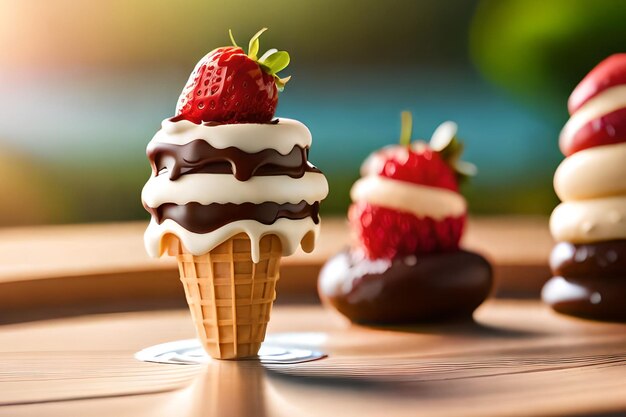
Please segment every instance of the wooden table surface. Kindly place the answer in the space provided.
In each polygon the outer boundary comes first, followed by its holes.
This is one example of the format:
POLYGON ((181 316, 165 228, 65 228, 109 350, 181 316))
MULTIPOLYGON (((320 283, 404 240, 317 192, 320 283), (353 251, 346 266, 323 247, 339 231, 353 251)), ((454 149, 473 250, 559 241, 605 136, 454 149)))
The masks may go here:
POLYGON ((143 252, 141 237, 144 223, 0 229, 0 416, 261 416, 378 416, 451 415, 474 416, 507 415, 626 415, 626 325, 592 322, 557 315, 532 297, 549 275, 546 263, 552 242, 544 219, 512 218, 472 219, 464 244, 487 255, 494 262, 499 295, 517 298, 492 298, 476 312, 474 322, 399 328, 370 328, 351 325, 342 318, 314 302, 315 280, 322 262, 350 241, 342 220, 326 220, 317 252, 284 259, 280 289, 267 336, 284 344, 321 349, 330 355, 324 360, 294 365, 261 365, 253 361, 231 362, 214 361, 206 365, 167 365, 136 362, 132 353, 153 344, 194 337, 192 325, 171 259, 149 260, 143 252))
MULTIPOLYGON (((146 226, 145 222, 129 223, 47 226, 0 229, 0 323, 10 321, 70 314, 78 312, 125 311, 139 309, 170 307, 184 307, 185 303, 175 262, 172 258, 150 259, 145 253, 142 236, 146 226)), ((549 253, 553 243, 548 231, 546 218, 511 217, 471 218, 463 242, 463 247, 483 253, 493 263, 496 282, 495 294, 537 297, 542 285, 551 276, 547 265, 549 253)), ((298 253, 281 261, 281 278, 278 285, 279 300, 315 300, 318 273, 325 260, 350 244, 350 235, 345 220, 338 218, 325 218, 316 250, 310 254, 298 253)))
POLYGON ((193 327, 185 310, 119 313, 22 323, 0 327, 0 404, 0 416, 191 416, 396 416, 587 415, 626 412, 626 325, 593 323, 559 316, 532 300, 492 300, 478 310, 475 323, 395 328, 371 328, 352 326, 320 306, 282 305, 275 309, 268 333, 275 340, 323 349, 330 357, 319 361, 293 365, 260 366, 257 362, 214 361, 206 365, 170 365, 145 363, 134 360, 133 353, 152 344, 193 337, 193 327))

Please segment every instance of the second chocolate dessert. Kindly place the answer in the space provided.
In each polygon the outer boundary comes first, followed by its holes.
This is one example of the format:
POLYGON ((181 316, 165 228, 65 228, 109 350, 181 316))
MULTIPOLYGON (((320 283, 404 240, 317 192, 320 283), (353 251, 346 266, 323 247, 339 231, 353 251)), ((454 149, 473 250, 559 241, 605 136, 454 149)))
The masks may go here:
POLYGON ((488 297, 492 284, 492 272, 490 264, 480 255, 460 249, 459 242, 465 226, 467 210, 465 201, 458 188, 459 178, 475 170, 473 165, 460 161, 462 146, 456 139, 456 125, 451 122, 444 123, 436 130, 430 143, 410 141, 410 115, 404 112, 401 145, 386 147, 372 154, 363 164, 361 170, 362 177, 353 186, 351 192, 352 203, 348 215, 351 227, 356 237, 355 246, 329 259, 320 274, 318 288, 321 299, 354 322, 378 324, 399 324, 471 317, 472 313, 488 297))
POLYGON ((626 281, 626 240, 613 240, 601 242, 582 244, 575 244, 568 242, 561 242, 556 245, 551 253, 550 264, 554 276, 544 287, 542 294, 542 299, 558 312, 588 318, 601 318, 605 320, 626 321, 626 293, 624 289, 626 281))
POLYGON ((626 58, 626 54, 616 54, 599 63, 579 84, 571 94, 568 105, 571 116, 561 132, 559 145, 566 159, 559 165, 554 177, 555 192, 563 202, 555 208, 550 219, 551 233, 558 243, 553 249, 550 262, 554 277, 545 284, 542 293, 542 299, 556 311, 571 315, 599 320, 626 321, 626 163, 626 58))
POLYGON ((332 306, 353 321, 361 323, 404 323, 419 322, 471 316, 472 312, 482 303, 489 293, 492 285, 492 272, 490 264, 479 254, 461 250, 448 253, 436 253, 419 256, 411 255, 391 260, 369 260, 357 251, 345 251, 338 254, 326 263, 320 274, 320 290, 332 306))

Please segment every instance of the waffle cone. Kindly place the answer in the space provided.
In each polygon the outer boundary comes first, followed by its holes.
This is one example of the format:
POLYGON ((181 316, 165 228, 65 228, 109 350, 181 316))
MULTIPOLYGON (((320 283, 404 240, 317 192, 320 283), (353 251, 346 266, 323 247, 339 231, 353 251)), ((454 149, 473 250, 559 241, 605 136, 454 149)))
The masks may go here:
POLYGON ((282 252, 280 239, 274 235, 264 236, 260 242, 260 255, 259 262, 255 264, 251 257, 251 242, 248 236, 242 233, 231 238, 207 253, 199 256, 191 255, 177 239, 170 243, 169 253, 177 256, 180 276, 198 337, 207 353, 212 357, 218 359, 234 359, 255 356, 264 340, 273 302, 276 296, 275 288, 279 275, 279 265, 282 252))

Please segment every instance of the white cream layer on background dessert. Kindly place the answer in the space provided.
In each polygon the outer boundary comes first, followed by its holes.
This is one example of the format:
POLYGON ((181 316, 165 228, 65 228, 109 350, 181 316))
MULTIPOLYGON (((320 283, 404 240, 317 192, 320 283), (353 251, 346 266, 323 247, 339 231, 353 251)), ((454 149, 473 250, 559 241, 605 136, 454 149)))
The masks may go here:
MULTIPOLYGON (((616 239, 626 239, 626 143, 618 143, 590 147, 574 153, 564 159, 555 172, 554 181, 554 188, 562 203, 554 209, 550 219, 550 230, 555 240, 576 243, 591 243, 616 239)), ((560 140, 563 144, 572 142, 577 132, 587 124, 599 122, 600 117, 626 107, 626 85, 618 85, 609 88, 590 99, 574 112, 562 130, 560 140)))
POLYGON ((566 143, 572 141, 576 133, 584 126, 588 123, 600 118, 603 116, 612 112, 626 107, 626 85, 619 85, 610 88, 591 98, 576 111, 570 118, 563 128, 560 135, 560 141, 566 143))
POLYGON ((410 213, 418 217, 428 217, 439 220, 449 217, 455 217, 463 215, 467 210, 467 205, 464 197, 460 194, 450 190, 405 182, 374 175, 370 175, 356 181, 351 190, 350 194, 353 202, 363 202, 387 208, 410 213))
POLYGON ((554 188, 561 201, 575 201, 619 195, 626 195, 626 143, 620 143, 595 147, 580 151, 563 160, 556 171, 554 178, 554 188))

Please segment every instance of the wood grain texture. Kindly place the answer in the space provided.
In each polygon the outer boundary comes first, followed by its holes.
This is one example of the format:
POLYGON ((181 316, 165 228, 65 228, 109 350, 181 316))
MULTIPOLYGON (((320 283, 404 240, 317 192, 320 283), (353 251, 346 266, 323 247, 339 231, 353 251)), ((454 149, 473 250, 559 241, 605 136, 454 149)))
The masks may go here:
MULTIPOLYGON (((148 258, 143 245, 143 233, 147 225, 143 222, 47 226, 11 228, 0 229, 0 281, 9 281, 105 274, 116 272, 171 270, 176 268, 176 259, 166 256, 157 260, 148 258)), ((537 265, 546 263, 553 243, 549 234, 547 219, 540 217, 489 217, 470 219, 463 242, 465 247, 485 254, 496 263, 503 265, 530 264, 537 265)), ((350 243, 350 233, 344 218, 323 218, 320 238, 314 253, 306 254, 300 250, 290 257, 285 258, 282 263, 302 265, 320 264, 350 243)))
POLYGON ((213 362, 205 366, 148 364, 132 360, 133 352, 149 345, 193 336, 193 326, 186 311, 136 312, 79 317, 0 326, 0 405, 0 416, 52 416, 83 415, 106 416, 297 416, 440 416, 455 415, 472 416, 585 415, 626 413, 626 325, 590 322, 558 316, 537 302, 521 300, 492 300, 478 310, 474 321, 435 326, 369 328, 351 325, 322 306, 277 306, 267 333, 277 341, 320 348, 330 354, 326 360, 294 365, 259 366, 256 362, 213 362))
MULTIPOLYGON (((184 299, 174 258, 149 259, 145 252, 142 238, 145 222, 128 223, 51 226, 27 228, 0 229, 0 313, 6 317, 21 309, 24 318, 29 314, 36 318, 36 309, 44 309, 44 315, 56 310, 60 315, 69 314, 68 305, 81 311, 122 311, 162 306, 183 307, 184 299)), ((511 217, 471 219, 463 243, 465 247, 483 253, 493 263, 497 295, 516 296, 537 296, 542 285, 550 277, 547 262, 552 243, 545 218, 511 217)), ((310 254, 298 253, 281 261, 281 278, 278 285, 278 302, 316 299, 316 286, 319 270, 327 259, 349 244, 350 234, 344 219, 327 217, 322 223, 322 229, 316 250, 310 254)))

